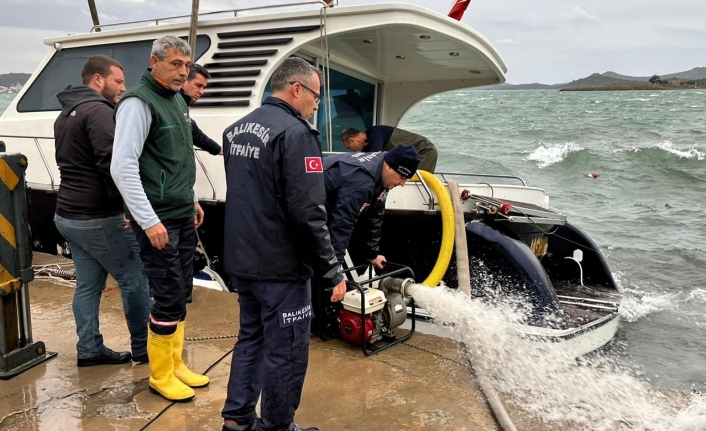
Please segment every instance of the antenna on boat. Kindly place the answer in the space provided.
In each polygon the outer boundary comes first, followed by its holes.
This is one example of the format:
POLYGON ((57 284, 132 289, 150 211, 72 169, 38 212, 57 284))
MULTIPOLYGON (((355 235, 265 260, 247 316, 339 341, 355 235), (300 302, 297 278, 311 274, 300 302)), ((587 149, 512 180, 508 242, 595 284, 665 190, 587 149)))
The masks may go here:
POLYGON ((191 47, 192 55, 192 60, 195 60, 196 48, 197 27, 199 11, 199 0, 192 0, 192 6, 190 24, 189 30, 188 41, 191 47))
POLYGON ((95 4, 95 0, 88 0, 88 4, 95 31, 100 32, 101 31, 99 19, 96 6, 95 4))

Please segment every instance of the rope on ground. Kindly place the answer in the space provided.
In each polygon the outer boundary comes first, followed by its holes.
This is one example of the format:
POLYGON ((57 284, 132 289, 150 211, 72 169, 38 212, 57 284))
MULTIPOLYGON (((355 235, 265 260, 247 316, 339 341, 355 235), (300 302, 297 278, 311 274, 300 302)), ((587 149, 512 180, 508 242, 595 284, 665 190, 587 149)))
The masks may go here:
MULTIPOLYGON (((168 405, 163 408, 156 416, 148 421, 139 431, 144 431, 160 418, 163 414, 173 406, 177 402, 171 401, 168 405)), ((234 349, 230 349, 217 360, 208 367, 202 374, 206 375, 211 370, 224 359, 233 352, 234 349)), ((194 341, 204 339, 234 338, 238 339, 237 335, 229 335, 225 336, 204 337, 196 338, 185 338, 186 341, 194 341)))
POLYGON ((412 344, 408 341, 407 341, 402 343, 402 344, 410 347, 430 354, 465 368, 469 367, 468 365, 442 355, 438 353, 416 345, 412 344))

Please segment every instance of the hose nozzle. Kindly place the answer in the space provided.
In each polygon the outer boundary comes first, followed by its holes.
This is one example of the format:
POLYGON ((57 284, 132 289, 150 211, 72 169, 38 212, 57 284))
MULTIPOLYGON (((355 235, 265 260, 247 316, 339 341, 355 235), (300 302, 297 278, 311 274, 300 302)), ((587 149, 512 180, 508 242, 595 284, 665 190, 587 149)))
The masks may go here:
POLYGON ((409 278, 403 279, 391 277, 383 278, 379 283, 379 287, 381 290, 386 292, 389 291, 400 293, 404 297, 409 296, 407 291, 408 287, 415 283, 414 279, 409 278))

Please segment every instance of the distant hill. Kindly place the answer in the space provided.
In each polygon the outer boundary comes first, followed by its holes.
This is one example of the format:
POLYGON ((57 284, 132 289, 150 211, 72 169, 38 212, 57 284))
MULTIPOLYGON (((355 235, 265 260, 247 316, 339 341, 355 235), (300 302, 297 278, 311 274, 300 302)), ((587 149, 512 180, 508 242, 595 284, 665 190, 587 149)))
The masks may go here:
POLYGON ((24 85, 31 75, 32 74, 26 73, 10 73, 6 74, 0 74, 0 86, 8 87, 15 84, 20 84, 24 85))
MULTIPOLYGON (((550 85, 537 83, 523 84, 518 85, 506 83, 498 86, 494 86, 495 89, 514 90, 541 89, 564 89, 619 86, 632 85, 643 84, 647 83, 652 76, 633 76, 623 75, 612 71, 608 71, 603 73, 595 73, 587 77, 576 80, 569 83, 557 84, 550 85)), ((688 71, 659 75, 662 80, 668 81, 677 76, 681 82, 696 81, 706 79, 706 67, 697 67, 688 71)))
POLYGON ((603 77, 618 79, 628 81, 633 81, 648 82, 651 77, 652 76, 644 77, 637 77, 624 75, 616 73, 611 71, 608 71, 601 74, 603 77))
MULTIPOLYGON (((706 67, 697 67, 688 71, 659 75, 662 80, 670 80, 675 77, 678 77, 681 81, 706 79, 706 67)), ((601 75, 610 78, 614 78, 628 81, 647 82, 652 77, 650 76, 638 77, 623 75, 610 71, 602 73, 601 75)))
POLYGON ((570 82, 561 86, 561 89, 581 88, 592 87, 600 87, 633 82, 638 83, 642 83, 645 81, 633 80, 628 80, 606 76, 603 74, 595 73, 587 77, 570 82))

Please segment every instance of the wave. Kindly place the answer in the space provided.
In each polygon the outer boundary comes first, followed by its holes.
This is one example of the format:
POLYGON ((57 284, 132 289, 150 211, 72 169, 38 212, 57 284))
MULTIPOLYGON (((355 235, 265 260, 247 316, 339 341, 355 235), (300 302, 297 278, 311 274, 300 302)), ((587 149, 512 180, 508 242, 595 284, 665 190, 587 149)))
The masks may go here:
POLYGON ((563 161, 570 153, 584 150, 584 148, 572 142, 568 142, 563 144, 551 144, 547 146, 543 144, 529 153, 525 160, 536 161, 539 168, 543 168, 563 161))
POLYGON ((700 161, 706 160, 706 152, 698 151, 698 143, 685 148, 678 148, 670 141, 664 141, 659 143, 643 147, 632 147, 624 149, 614 149, 613 152, 615 153, 632 152, 637 153, 646 150, 657 149, 676 156, 682 159, 694 159, 700 161))

